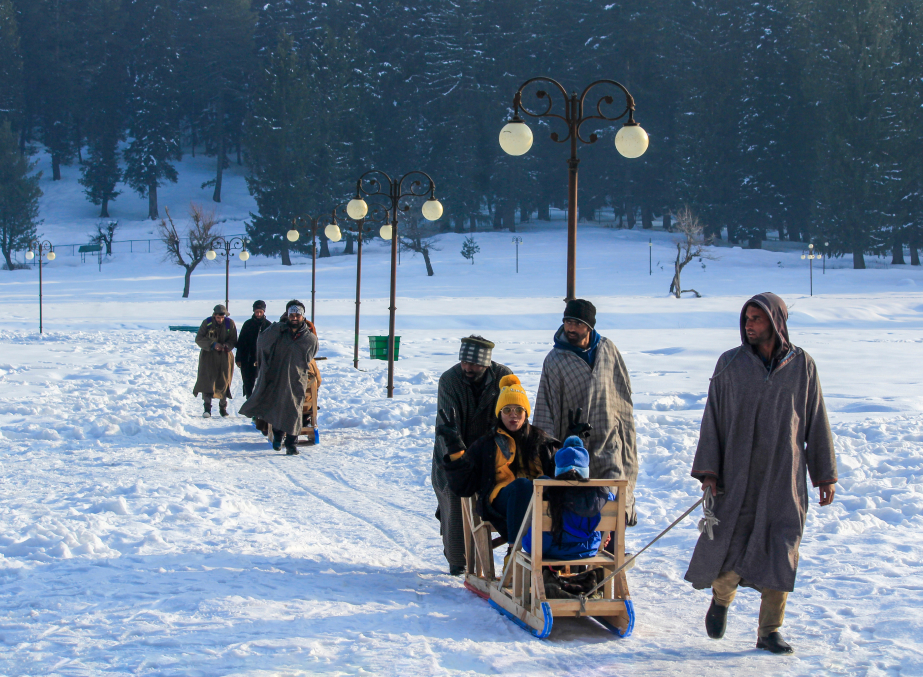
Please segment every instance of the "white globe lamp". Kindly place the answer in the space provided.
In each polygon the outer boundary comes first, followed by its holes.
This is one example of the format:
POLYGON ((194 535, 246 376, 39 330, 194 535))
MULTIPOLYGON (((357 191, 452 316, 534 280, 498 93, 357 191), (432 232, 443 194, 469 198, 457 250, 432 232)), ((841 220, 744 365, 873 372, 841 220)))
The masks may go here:
POLYGON ((30 250, 31 251, 26 252, 25 257, 28 260, 33 260, 35 256, 34 252, 30 250))
POLYGON ((292 229, 287 232, 286 237, 288 241, 293 242, 297 241, 299 238, 299 233, 296 229, 292 229))
POLYGON ((211 261, 215 259, 217 255, 217 253, 213 250, 208 250, 206 253, 206 258, 211 261))
POLYGON ((363 219, 368 214, 368 205, 360 196, 349 201, 346 208, 348 216, 352 219, 357 220, 363 219))
POLYGON ((632 121, 625 124, 618 132, 615 139, 615 145, 618 152, 625 157, 631 159, 637 158, 644 154, 648 148, 649 144, 649 138, 647 134, 640 125, 632 121))
POLYGON ((502 128, 499 135, 499 142, 502 149, 508 154, 514 156, 521 156, 528 152, 532 145, 533 141, 533 135, 531 129, 517 116, 502 128))
POLYGON ((245 262, 250 258, 250 254, 248 251, 244 250, 245 251, 240 252, 239 256, 240 260, 245 262))
POLYGON ((442 217, 444 209, 441 203, 433 197, 427 200, 422 207, 422 213, 425 219, 431 221, 435 221, 442 217))
POLYGON ((331 242, 338 242, 341 240, 342 236, 339 226, 336 224, 330 224, 326 226, 324 233, 331 242))
POLYGON ((382 239, 387 240, 391 240, 392 236, 392 227, 389 223, 380 228, 379 233, 382 239))
POLYGON ((50 261, 54 260, 56 258, 56 254, 52 251, 50 251, 47 255, 47 259, 50 261))

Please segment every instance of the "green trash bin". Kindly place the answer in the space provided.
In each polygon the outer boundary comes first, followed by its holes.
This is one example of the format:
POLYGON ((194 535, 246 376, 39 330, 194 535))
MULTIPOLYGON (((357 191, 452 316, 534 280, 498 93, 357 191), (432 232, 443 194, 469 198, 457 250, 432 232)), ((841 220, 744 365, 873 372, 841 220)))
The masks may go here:
MULTIPOLYGON (((369 336, 370 346, 370 355, 371 359, 388 360, 388 336, 369 336)), ((394 336, 394 359, 396 362, 399 358, 400 336, 394 336)))

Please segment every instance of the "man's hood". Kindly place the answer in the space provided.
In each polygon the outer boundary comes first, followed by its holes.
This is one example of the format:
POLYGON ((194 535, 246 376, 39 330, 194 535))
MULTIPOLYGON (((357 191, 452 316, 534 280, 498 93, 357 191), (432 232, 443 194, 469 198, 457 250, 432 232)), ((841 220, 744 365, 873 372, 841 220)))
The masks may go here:
POLYGON ((584 353, 598 347, 601 340, 601 336, 595 329, 591 329, 590 340, 589 344, 587 348, 582 348, 572 345, 567 338, 564 332, 564 325, 562 324, 554 335, 554 343, 555 347, 571 351, 577 353, 584 353))
POLYGON ((748 345, 745 327, 746 323, 746 309, 749 305, 754 304, 761 308, 771 320, 775 331, 777 345, 774 353, 774 357, 785 355, 791 348, 787 326, 788 312, 785 302, 778 296, 768 291, 754 296, 745 303, 740 313, 740 330, 742 343, 748 345))

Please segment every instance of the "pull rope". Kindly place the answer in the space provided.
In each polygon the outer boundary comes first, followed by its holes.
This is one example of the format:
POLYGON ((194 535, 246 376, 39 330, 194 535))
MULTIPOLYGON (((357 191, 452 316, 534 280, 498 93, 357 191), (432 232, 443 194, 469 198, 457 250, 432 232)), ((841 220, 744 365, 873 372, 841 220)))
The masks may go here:
POLYGON ((710 487, 707 487, 702 498, 697 501, 652 540, 639 551, 629 558, 612 573, 587 592, 579 595, 582 615, 586 612, 585 605, 586 599, 627 567, 645 551, 655 543, 686 517, 701 504, 705 503, 703 511, 705 515, 699 523, 699 529, 707 528, 709 540, 713 540, 713 527, 719 523, 713 512, 714 498, 711 493, 710 487))

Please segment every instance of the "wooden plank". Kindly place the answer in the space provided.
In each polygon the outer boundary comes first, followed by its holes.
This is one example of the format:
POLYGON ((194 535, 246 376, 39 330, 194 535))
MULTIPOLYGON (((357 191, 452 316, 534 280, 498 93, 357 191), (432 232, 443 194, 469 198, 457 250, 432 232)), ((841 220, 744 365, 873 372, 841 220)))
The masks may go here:
POLYGON ((495 587, 491 587, 490 598, 493 602, 531 627, 540 632, 544 629, 544 616, 537 616, 518 604, 504 592, 495 587))
MULTIPOLYGON (((579 614, 590 616, 605 616, 614 615, 625 611, 625 602, 622 600, 586 600, 586 614, 579 614)), ((580 611, 580 604, 579 600, 564 599, 548 599, 547 602, 551 607, 553 615, 556 617, 560 615, 577 615, 580 611)))
POLYGON ((534 479, 533 486, 547 487, 554 486, 596 487, 628 487, 628 480, 603 479, 593 479, 586 481, 567 481, 534 479))

